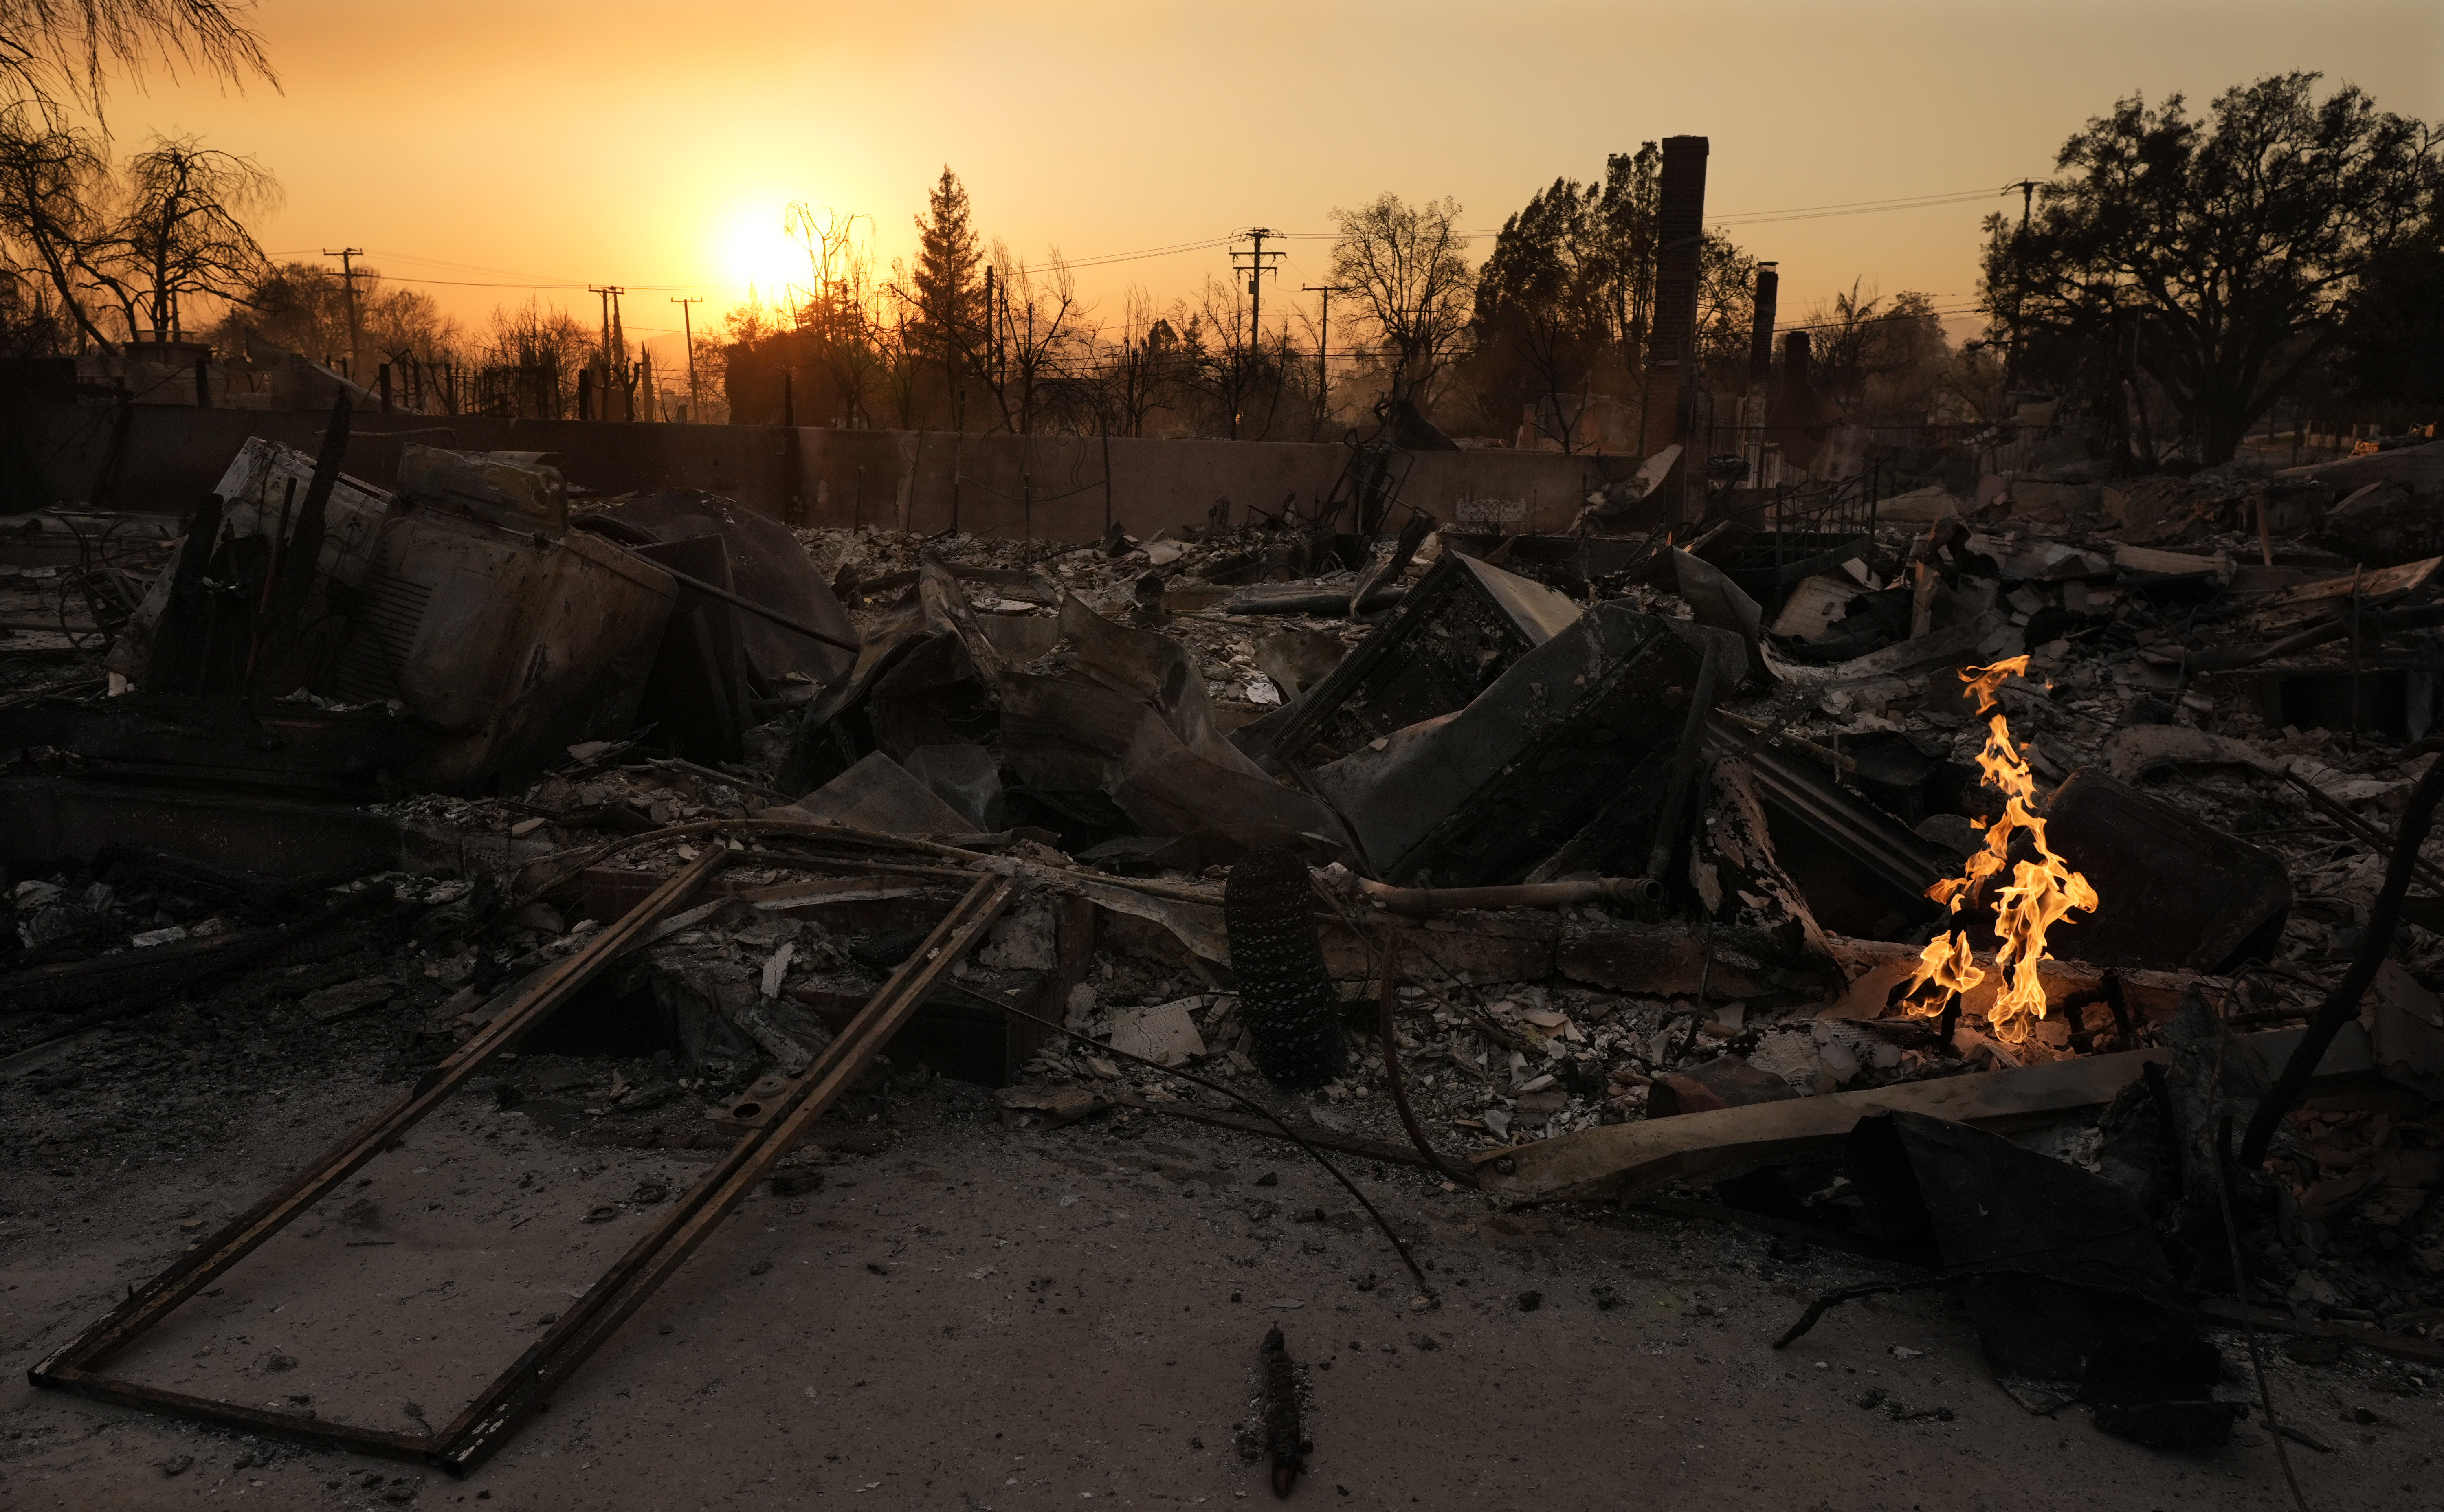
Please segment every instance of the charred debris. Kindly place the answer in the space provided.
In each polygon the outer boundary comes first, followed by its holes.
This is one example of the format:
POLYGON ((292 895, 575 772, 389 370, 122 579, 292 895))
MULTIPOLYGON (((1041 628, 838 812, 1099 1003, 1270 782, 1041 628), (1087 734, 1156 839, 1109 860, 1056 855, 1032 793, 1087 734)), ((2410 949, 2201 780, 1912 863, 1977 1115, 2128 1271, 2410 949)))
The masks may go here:
MULTIPOLYGON (((109 1357, 452 1095, 488 1097, 577 1140, 720 1152, 703 1184, 458 1420, 417 1437, 302 1420, 291 1436, 470 1468, 593 1351, 756 1181, 803 1181, 814 1153, 888 1139, 881 1113, 938 1077, 988 1090, 1006 1127, 1198 1118, 1482 1189, 1492 1201, 1664 1208, 1878 1258, 1900 1286, 1950 1289, 2005 1386, 2034 1411, 2084 1402, 2100 1428, 2171 1449, 2214 1446, 2265 1402, 2223 1329, 2435 1364, 2444 1356, 2444 873, 2420 851, 2437 795, 2444 446, 2420 440, 2320 465, 2112 481, 2083 461, 1877 499, 1843 484, 1780 498, 1694 480, 1660 457, 1556 536, 1471 532, 1398 504, 1070 544, 799 529, 706 492, 597 497, 568 484, 551 456, 407 447, 389 489, 344 475, 345 399, 314 456, 255 438, 175 533, 91 520, 65 557, 9 536, 0 719, 9 933, 0 944, 0 1068, 20 1109, 87 1094, 126 1062, 208 1053, 239 1033, 323 1055, 339 1040, 391 1055, 410 1089, 329 1156, 175 1264, 36 1370, 39 1384, 211 1418, 105 1373, 109 1357)), ((1284 1490, 1306 1449, 1293 1403, 1268 1447, 1284 1490)))

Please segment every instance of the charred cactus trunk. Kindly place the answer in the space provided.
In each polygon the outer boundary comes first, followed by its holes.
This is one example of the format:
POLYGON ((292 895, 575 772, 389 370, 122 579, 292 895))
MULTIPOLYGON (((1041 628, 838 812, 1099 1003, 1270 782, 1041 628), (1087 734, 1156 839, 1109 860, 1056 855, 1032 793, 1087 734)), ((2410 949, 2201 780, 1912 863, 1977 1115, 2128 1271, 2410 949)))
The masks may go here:
POLYGON ((1339 1004, 1325 968, 1311 909, 1308 875, 1304 862, 1290 850, 1251 851, 1232 867, 1225 889, 1225 919, 1243 1015, 1252 1036, 1255 1065, 1271 1080, 1287 1088, 1314 1088, 1339 1077, 1346 1060, 1346 1044, 1339 1019, 1339 1004))

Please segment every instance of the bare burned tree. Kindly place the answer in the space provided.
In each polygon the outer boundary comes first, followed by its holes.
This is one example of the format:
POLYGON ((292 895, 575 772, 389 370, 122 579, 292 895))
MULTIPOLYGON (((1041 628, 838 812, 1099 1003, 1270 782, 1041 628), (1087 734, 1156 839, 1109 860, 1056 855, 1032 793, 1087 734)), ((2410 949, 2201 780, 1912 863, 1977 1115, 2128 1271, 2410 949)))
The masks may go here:
POLYGON ((1424 399, 1453 355, 1470 323, 1474 282, 1464 255, 1468 241, 1455 229, 1461 207, 1450 198, 1412 206, 1388 192, 1359 211, 1333 211, 1339 232, 1332 249, 1333 283, 1354 290, 1359 322, 1380 345, 1389 365, 1393 396, 1424 399))
POLYGON ((88 295, 106 286, 106 273, 96 265, 96 254, 109 240, 105 211, 111 188, 108 162, 92 134, 57 125, 28 105, 0 110, 0 259, 14 285, 46 286, 49 305, 83 337, 107 347, 111 344, 87 306, 88 295))
POLYGON ((989 379, 1002 412, 1004 426, 1018 433, 1032 433, 1046 388, 1062 376, 1077 343, 1075 277, 1056 247, 1041 271, 1020 265, 997 238, 991 245, 990 257, 1001 290, 988 315, 989 379))
POLYGON ((258 34, 240 16, 251 7, 243 0, 0 0, 0 75, 14 105, 31 105, 47 125, 60 125, 65 109, 80 105, 101 117, 111 74, 159 66, 174 72, 183 66, 237 85, 253 76, 279 87, 258 34))
POLYGON ((98 260, 111 267, 110 284, 128 310, 132 329, 141 309, 156 341, 174 340, 182 333, 182 303, 199 297, 242 303, 270 265, 243 219, 276 209, 282 194, 276 180, 254 159, 202 146, 198 137, 157 138, 153 146, 129 159, 124 175, 125 208, 98 260))
POLYGON ((871 216, 794 201, 784 213, 784 230, 807 251, 811 285, 805 298, 791 304, 792 328, 786 334, 788 366, 805 366, 827 392, 808 396, 810 414, 833 415, 841 423, 856 426, 871 425, 875 401, 887 380, 888 357, 882 348, 878 312, 883 294, 875 281, 871 216))
POLYGON ((107 348, 115 343, 101 326, 98 309, 115 304, 124 323, 123 340, 168 340, 185 331, 184 303, 197 298, 245 303, 270 267, 245 220, 279 203, 277 181, 254 160, 206 147, 195 138, 157 138, 115 175, 97 134, 56 123, 28 104, 0 111, 0 263, 17 277, 46 282, 65 317, 83 337, 107 348))
POLYGON ((598 349, 593 332, 582 322, 556 306, 545 306, 531 296, 521 308, 496 308, 479 348, 478 406, 485 414, 558 419, 573 398, 573 380, 598 349))
POLYGON ((1173 407, 1178 373, 1186 364, 1182 342, 1171 323, 1159 314, 1143 289, 1133 286, 1127 294, 1120 341, 1106 341, 1100 330, 1089 334, 1088 362, 1095 388, 1092 407, 1099 431, 1132 437, 1144 437, 1149 418, 1173 407))

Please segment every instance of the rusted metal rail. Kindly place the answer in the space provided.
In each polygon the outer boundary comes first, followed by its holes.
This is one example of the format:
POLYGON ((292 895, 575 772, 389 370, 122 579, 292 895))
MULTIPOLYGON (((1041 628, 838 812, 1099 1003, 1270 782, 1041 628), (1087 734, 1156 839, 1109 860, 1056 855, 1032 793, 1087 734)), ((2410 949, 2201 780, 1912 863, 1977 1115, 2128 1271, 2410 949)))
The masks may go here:
POLYGON ((673 876, 614 925, 596 933, 454 1054, 425 1073, 406 1094, 340 1141, 320 1161, 215 1233, 28 1372, 32 1384, 112 1403, 324 1447, 430 1463, 462 1475, 488 1458, 676 1268, 839 1097, 912 1014, 938 979, 975 944, 1006 907, 1017 884, 1006 876, 983 876, 824 1052, 796 1077, 764 1119, 463 1412, 436 1433, 409 1434, 268 1411, 158 1388, 103 1374, 101 1367, 323 1198, 450 1097, 481 1066, 562 1005, 659 919, 679 906, 731 857, 716 847, 673 876))

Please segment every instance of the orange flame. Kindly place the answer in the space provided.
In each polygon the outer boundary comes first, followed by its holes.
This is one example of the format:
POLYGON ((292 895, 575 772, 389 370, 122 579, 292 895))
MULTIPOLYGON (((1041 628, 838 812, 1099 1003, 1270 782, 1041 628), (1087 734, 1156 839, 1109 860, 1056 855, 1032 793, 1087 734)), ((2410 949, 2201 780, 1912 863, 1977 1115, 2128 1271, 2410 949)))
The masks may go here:
MULTIPOLYGON (((2094 888, 2046 844, 2045 821, 2030 810, 2035 794, 2033 774, 2014 743, 1996 696, 2006 678, 2025 673, 2029 658, 2024 655, 1961 673, 1989 719, 1989 737, 1977 760, 1989 782, 2006 795, 2004 814, 1987 830, 1985 849, 1969 857, 1962 876, 1941 880, 1926 895, 1948 906, 1955 919, 1981 895, 1987 882, 2009 870, 2010 880, 1995 889, 1996 968, 2003 977, 1987 1016, 1996 1039, 2012 1045, 2027 1041, 2032 1022, 2046 1017, 2047 998, 2037 974, 2049 929, 2071 910, 2092 911, 2100 901, 2094 888), (2009 857, 2014 839, 2025 833, 2037 859, 2013 862, 2009 857)), ((1966 931, 1955 927, 1929 943, 1902 994, 1906 1011, 1924 1018, 1939 1015, 1952 993, 1965 993, 1984 982, 1987 973, 1974 963, 1966 931)))

